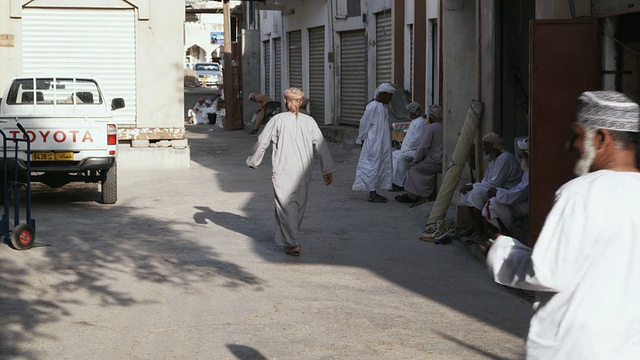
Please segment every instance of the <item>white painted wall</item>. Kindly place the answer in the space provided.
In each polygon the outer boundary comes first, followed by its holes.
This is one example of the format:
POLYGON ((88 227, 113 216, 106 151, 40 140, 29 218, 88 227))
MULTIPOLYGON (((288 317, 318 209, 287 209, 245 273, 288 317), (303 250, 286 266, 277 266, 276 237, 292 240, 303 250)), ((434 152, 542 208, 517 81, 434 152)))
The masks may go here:
MULTIPOLYGON (((457 10, 443 10, 442 26, 440 28, 443 33, 443 97, 444 129, 444 162, 446 167, 449 163, 458 139, 458 134, 462 129, 471 100, 476 96, 476 68, 475 5, 466 4, 457 10)), ((465 170, 462 181, 466 181, 469 173, 465 170)))

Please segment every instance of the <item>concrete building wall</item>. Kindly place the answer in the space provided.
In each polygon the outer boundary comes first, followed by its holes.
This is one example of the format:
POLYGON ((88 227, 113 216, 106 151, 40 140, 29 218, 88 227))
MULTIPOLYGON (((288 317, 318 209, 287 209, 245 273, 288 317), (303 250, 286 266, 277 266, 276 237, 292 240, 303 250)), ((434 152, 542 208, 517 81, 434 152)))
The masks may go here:
POLYGON ((2 39, 0 45, 0 93, 4 93, 6 84, 12 76, 22 73, 22 39, 21 18, 11 18, 11 7, 12 3, 7 1, 0 1, 0 39, 2 39))
MULTIPOLYGON (((441 28, 443 32, 443 97, 444 129, 444 164, 449 164, 458 139, 458 134, 462 129, 470 103, 476 96, 476 62, 475 9, 472 3, 466 3, 458 8, 452 9, 445 7, 442 12, 441 28)), ((468 172, 464 171, 463 180, 468 179, 468 172)))
POLYGON ((183 37, 181 31, 184 19, 184 4, 176 2, 153 2, 150 11, 150 18, 146 21, 137 21, 136 27, 137 96, 138 100, 137 128, 184 128, 183 101, 183 37))

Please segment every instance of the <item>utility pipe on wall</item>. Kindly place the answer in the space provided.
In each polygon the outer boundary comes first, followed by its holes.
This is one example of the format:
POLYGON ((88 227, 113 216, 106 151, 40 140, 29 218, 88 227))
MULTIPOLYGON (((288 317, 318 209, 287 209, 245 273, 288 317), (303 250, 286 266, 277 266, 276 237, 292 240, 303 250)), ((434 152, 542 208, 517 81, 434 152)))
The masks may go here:
MULTIPOLYGON (((476 0, 476 100, 482 101, 482 54, 481 39, 482 41, 481 32, 481 0, 476 0)), ((482 134, 483 130, 482 121, 482 117, 479 117, 478 129, 476 137, 475 162, 475 174, 476 180, 481 179, 484 173, 484 166, 482 152, 482 134)))

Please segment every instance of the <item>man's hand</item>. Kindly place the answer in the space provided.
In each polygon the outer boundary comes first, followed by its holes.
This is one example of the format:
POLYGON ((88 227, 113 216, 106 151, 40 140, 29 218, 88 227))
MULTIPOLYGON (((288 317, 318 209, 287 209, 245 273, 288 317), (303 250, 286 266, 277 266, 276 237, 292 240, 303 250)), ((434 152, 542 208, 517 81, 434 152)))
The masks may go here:
POLYGON ((487 195, 490 199, 491 198, 495 197, 497 193, 497 189, 495 187, 491 187, 487 192, 487 195))
POLYGON ((332 182, 333 176, 332 178, 332 173, 328 173, 328 174, 323 175, 323 180, 325 185, 330 185, 332 182))
POLYGON ((473 185, 472 184, 468 184, 463 186, 460 188, 460 193, 465 194, 473 189, 473 185))

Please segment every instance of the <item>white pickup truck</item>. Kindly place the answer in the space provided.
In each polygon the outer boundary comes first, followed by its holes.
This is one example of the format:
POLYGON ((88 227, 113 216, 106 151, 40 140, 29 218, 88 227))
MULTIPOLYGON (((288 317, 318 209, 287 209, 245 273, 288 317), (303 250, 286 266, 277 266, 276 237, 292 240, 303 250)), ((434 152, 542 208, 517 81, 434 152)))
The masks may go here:
MULTIPOLYGON (((53 188, 60 187, 71 182, 101 183, 101 202, 105 204, 114 204, 117 200, 117 145, 118 141, 117 128, 113 121, 111 111, 123 108, 125 104, 123 98, 114 98, 108 103, 103 94, 98 81, 94 77, 65 76, 55 77, 50 75, 46 76, 16 76, 11 79, 0 101, 0 129, 9 137, 23 136, 15 123, 19 123, 25 128, 30 139, 31 161, 31 181, 43 183, 53 188)), ((26 173, 26 149, 19 148, 17 171, 26 173)), ((10 160, 10 172, 17 170, 10 160)))

